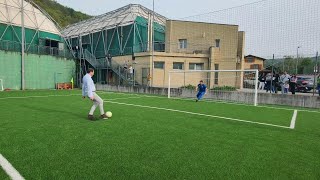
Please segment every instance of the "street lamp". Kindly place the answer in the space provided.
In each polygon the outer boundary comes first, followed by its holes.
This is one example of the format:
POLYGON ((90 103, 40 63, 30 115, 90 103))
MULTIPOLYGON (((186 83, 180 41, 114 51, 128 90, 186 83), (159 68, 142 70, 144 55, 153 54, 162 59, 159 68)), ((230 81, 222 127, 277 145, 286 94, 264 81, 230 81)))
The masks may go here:
POLYGON ((299 48, 301 48, 301 46, 298 46, 297 49, 297 53, 296 66, 296 74, 298 74, 298 66, 299 52, 299 48))

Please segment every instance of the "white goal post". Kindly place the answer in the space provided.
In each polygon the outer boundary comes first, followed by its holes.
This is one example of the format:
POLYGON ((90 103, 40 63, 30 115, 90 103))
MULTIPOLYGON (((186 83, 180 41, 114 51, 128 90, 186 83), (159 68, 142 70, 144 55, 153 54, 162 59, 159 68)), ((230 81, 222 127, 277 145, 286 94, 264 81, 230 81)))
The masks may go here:
POLYGON ((0 91, 4 91, 4 88, 3 81, 4 80, 0 79, 0 91))
POLYGON ((210 98, 218 100, 227 101, 239 102, 244 103, 251 103, 255 106, 259 105, 258 104, 258 84, 259 70, 176 70, 174 71, 169 71, 168 78, 168 98, 171 98, 173 96, 172 91, 175 89, 188 89, 188 91, 182 93, 182 97, 184 95, 187 97, 195 97, 195 88, 200 80, 203 80, 207 86, 209 90, 209 95, 205 98, 210 98))

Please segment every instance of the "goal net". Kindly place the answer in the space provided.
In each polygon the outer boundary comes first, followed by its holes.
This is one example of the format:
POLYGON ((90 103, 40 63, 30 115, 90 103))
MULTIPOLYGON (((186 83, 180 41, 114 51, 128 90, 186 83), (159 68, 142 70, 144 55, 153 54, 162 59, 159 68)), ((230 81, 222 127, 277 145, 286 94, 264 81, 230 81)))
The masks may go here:
POLYGON ((258 95, 258 70, 192 70, 190 71, 173 71, 169 72, 168 91, 168 98, 173 97, 192 98, 195 100, 197 99, 198 91, 196 90, 201 80, 207 87, 207 93, 203 97, 204 100, 212 100, 226 102, 232 102, 250 104, 257 105, 258 95))

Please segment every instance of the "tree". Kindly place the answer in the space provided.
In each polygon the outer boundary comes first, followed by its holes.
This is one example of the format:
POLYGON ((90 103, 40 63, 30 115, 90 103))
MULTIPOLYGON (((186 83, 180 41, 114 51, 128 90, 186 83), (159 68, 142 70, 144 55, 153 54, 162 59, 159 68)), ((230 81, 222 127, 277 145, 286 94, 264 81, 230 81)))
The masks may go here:
POLYGON ((35 3, 48 13, 59 25, 63 28, 69 25, 86 19, 90 18, 92 17, 88 15, 78 11, 75 11, 74 9, 67 7, 66 7, 53 0, 33 0, 34 4, 35 3))

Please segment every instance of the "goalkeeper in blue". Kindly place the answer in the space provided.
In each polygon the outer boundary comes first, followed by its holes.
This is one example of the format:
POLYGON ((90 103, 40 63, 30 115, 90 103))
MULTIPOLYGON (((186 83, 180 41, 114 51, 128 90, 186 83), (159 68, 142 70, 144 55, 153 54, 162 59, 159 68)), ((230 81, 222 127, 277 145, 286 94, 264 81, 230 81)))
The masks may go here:
POLYGON ((197 97, 196 102, 197 102, 203 98, 203 97, 207 92, 207 88, 205 84, 204 84, 202 80, 201 80, 199 84, 197 85, 196 90, 197 92, 198 90, 197 97))

